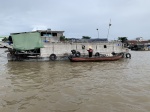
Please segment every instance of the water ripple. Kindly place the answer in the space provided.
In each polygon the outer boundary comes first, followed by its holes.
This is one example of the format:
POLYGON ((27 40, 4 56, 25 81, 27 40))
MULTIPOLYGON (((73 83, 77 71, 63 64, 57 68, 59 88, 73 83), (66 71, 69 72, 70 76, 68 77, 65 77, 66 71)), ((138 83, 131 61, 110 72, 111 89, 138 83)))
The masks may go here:
POLYGON ((149 66, 150 66, 149 59, 150 52, 135 52, 131 51, 132 59, 124 59, 119 61, 111 62, 102 62, 72 63, 68 61, 46 62, 9 62, 4 58, 0 57, 1 63, 0 84, 0 111, 5 112, 43 112, 89 112, 93 111, 112 112, 150 112, 150 91, 150 74, 149 76, 150 71, 149 66))

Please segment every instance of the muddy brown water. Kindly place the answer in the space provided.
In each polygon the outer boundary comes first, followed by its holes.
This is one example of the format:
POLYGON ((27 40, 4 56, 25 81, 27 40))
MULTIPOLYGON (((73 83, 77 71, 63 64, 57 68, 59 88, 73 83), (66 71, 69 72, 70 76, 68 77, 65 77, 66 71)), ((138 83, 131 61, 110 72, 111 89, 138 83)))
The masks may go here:
POLYGON ((0 112, 150 112, 150 52, 131 51, 132 59, 123 59, 119 61, 111 62, 91 62, 81 63, 83 62, 74 63, 67 61, 45 62, 8 62, 6 56, 5 49, 0 49, 0 88, 0 112))

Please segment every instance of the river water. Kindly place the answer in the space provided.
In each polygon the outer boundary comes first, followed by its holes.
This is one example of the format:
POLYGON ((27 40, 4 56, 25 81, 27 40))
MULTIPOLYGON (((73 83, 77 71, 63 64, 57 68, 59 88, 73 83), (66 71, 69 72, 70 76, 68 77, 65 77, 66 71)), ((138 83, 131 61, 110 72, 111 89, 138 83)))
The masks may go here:
POLYGON ((0 49, 0 88, 0 112, 150 112, 150 52, 142 51, 131 51, 132 59, 123 59, 119 61, 111 62, 88 62, 84 63, 80 62, 76 63, 72 63, 68 61, 42 62, 8 62, 6 56, 5 49, 0 49))

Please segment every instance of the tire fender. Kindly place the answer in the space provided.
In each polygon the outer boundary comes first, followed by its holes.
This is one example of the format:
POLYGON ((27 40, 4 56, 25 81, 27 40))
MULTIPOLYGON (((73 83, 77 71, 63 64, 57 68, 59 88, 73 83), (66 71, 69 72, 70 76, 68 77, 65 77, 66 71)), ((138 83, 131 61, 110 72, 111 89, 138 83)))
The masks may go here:
POLYGON ((101 53, 97 52, 96 51, 95 56, 100 56, 100 54, 101 53))
POLYGON ((80 57, 81 54, 78 50, 75 55, 76 57, 80 57))
POLYGON ((126 53, 126 58, 131 58, 131 54, 130 53, 126 53))
POLYGON ((82 45, 82 49, 85 49, 85 45, 82 45))
POLYGON ((51 61, 55 61, 57 58, 58 57, 54 54, 51 54, 49 58, 50 58, 51 61))
POLYGON ((76 54, 76 50, 71 50, 72 54, 76 54))

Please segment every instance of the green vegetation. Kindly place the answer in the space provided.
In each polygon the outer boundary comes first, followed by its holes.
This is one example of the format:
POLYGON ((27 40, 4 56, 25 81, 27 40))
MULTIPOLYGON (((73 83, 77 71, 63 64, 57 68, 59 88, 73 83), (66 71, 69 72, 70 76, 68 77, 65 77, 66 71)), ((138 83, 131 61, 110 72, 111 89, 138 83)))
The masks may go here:
POLYGON ((91 39, 91 37, 87 36, 82 36, 82 39, 91 39))
POLYGON ((60 41, 67 41, 69 39, 64 36, 61 36, 60 39, 60 41))
POLYGON ((2 39, 2 41, 7 42, 8 41, 8 37, 7 39, 6 37, 2 39))
POLYGON ((118 37, 118 41, 119 40, 123 43, 127 43, 127 39, 128 41, 127 37, 118 37))

